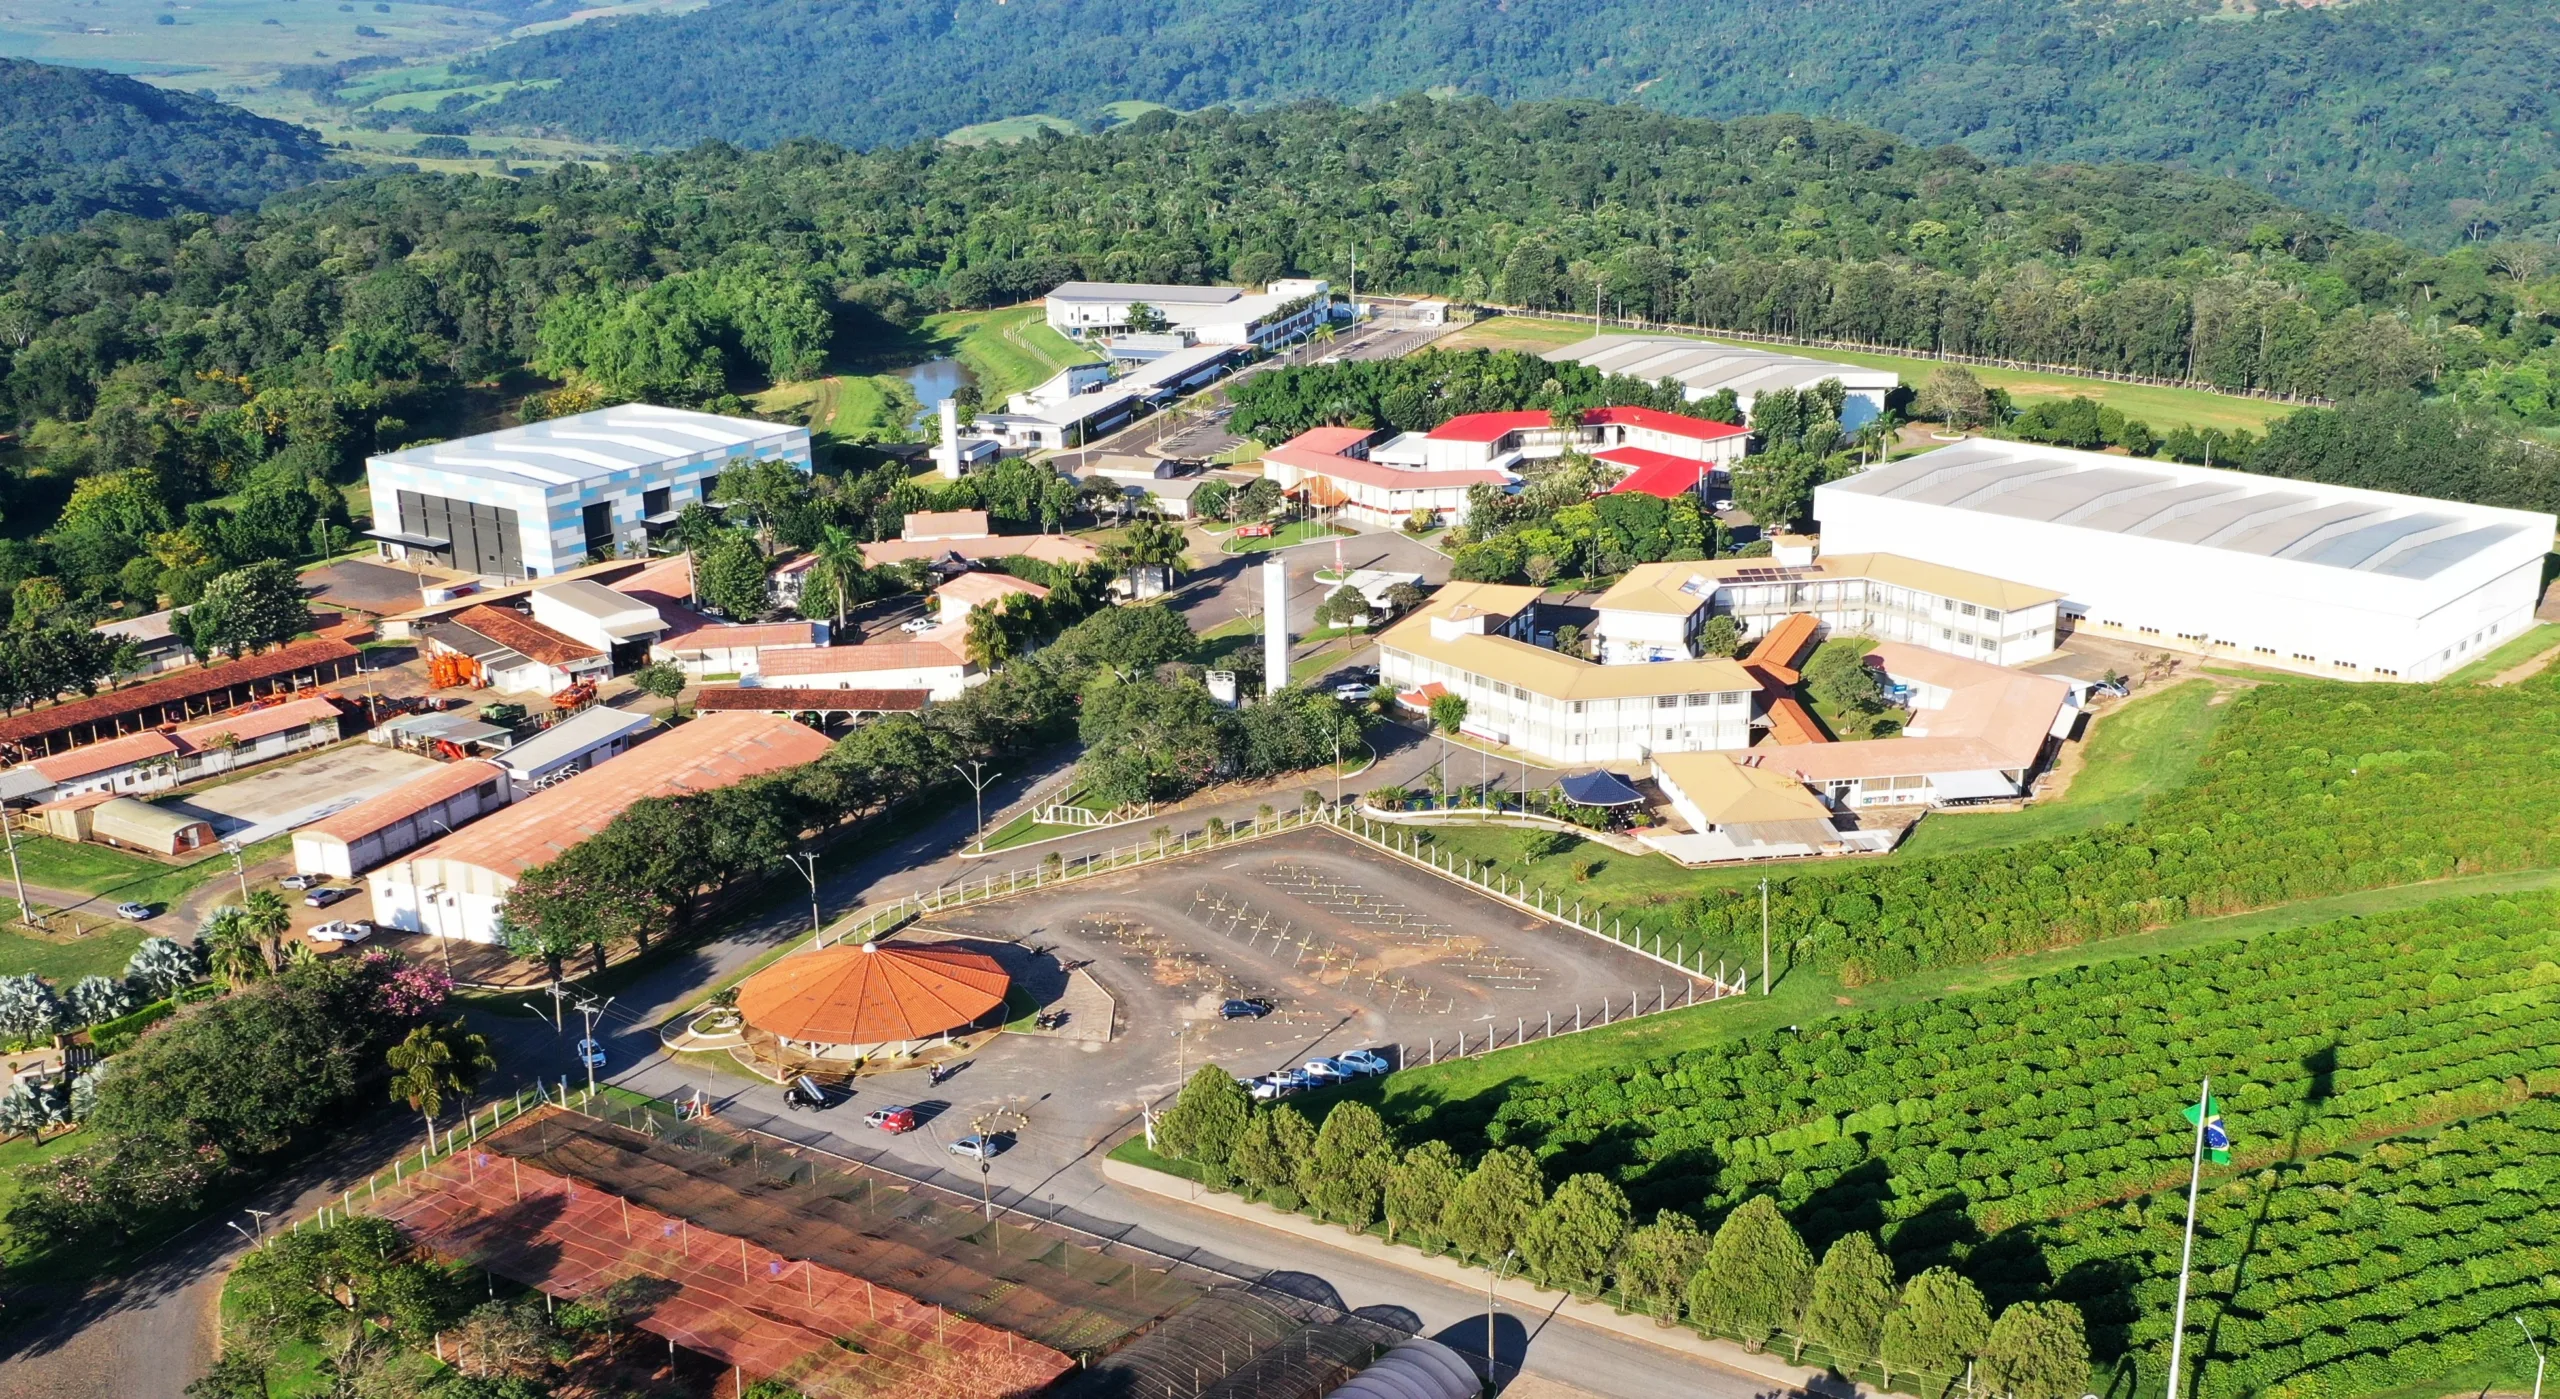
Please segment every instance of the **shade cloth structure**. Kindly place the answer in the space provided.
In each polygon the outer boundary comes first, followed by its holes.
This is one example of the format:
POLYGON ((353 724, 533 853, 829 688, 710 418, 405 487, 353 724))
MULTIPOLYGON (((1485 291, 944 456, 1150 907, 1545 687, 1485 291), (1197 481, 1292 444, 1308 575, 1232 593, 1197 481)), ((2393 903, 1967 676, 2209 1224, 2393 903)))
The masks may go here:
POLYGON ((1601 808, 1641 805, 1644 799, 1633 787, 1613 773, 1603 770, 1588 773, 1565 775, 1558 785, 1568 800, 1577 805, 1601 808))
POLYGON ((877 1045, 926 1040, 971 1026, 1003 1005, 1010 979, 992 956, 953 948, 868 944, 838 946, 787 958, 750 978, 739 991, 738 1010, 748 1026, 804 1045, 877 1045))
POLYGON ((1328 1395, 1328 1399, 1464 1399, 1482 1392, 1482 1383, 1472 1368, 1455 1352, 1439 1342, 1418 1337, 1402 1342, 1328 1395))

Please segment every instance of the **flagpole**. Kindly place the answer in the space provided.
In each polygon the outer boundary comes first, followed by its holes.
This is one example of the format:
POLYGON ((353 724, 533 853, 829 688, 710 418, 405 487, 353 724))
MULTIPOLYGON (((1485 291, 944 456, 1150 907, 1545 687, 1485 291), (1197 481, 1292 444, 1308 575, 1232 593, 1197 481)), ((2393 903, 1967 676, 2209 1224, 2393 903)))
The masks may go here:
POLYGON ((2175 1309, 2172 1351, 2169 1364, 2166 1399, 2176 1399, 2180 1375, 2189 1274, 2192 1258, 2195 1218, 2207 1124, 2210 1119, 2210 1077, 2203 1081, 2198 1102, 2184 1240, 2175 1309))

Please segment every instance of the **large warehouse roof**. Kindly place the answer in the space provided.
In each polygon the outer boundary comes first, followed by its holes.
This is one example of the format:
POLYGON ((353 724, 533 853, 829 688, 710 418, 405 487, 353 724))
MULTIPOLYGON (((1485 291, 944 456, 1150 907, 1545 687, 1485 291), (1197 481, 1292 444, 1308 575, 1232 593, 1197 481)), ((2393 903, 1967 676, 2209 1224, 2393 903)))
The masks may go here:
POLYGON ((643 404, 627 404, 438 443, 417 445, 371 458, 375 464, 400 464, 548 490, 604 478, 632 468, 803 435, 804 430, 787 425, 643 404))
POLYGON ((1769 349, 1676 337, 1655 337, 1619 334, 1597 336, 1545 353, 1547 361, 1580 363, 1607 374, 1624 375, 1652 382, 1669 377, 1700 398, 1728 388, 1745 400, 1772 388, 1804 389, 1834 377, 1850 389, 1891 389, 1900 382, 1896 372, 1826 361, 1769 349))
POLYGON ((2524 512, 2036 445, 1974 439, 1826 485, 1820 491, 1869 496, 2406 579, 2426 579, 2532 527, 2524 512))

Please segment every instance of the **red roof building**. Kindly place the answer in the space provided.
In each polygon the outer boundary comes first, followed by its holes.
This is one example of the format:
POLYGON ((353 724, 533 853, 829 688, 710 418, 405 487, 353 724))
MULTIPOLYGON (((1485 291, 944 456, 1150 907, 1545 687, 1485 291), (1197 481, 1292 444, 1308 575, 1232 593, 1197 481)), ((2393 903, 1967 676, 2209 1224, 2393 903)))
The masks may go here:
POLYGON ((357 671, 360 653, 342 641, 315 638, 293 642, 266 653, 179 671, 145 683, 0 720, 0 756, 19 757, 53 753, 122 734, 209 717, 270 693, 322 686, 357 671))

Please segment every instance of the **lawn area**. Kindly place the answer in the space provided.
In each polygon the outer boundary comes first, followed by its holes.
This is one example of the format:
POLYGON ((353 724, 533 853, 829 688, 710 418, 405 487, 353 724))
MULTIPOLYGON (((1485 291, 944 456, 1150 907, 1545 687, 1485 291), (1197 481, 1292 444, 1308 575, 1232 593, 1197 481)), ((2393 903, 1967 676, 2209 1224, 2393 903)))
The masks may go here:
POLYGON ((1231 534, 1221 543, 1221 551, 1230 554, 1251 554, 1341 535, 1350 537, 1354 532, 1336 527, 1324 521, 1305 520, 1278 526, 1270 536, 1238 539, 1231 534))
POLYGON ((847 374, 778 385, 749 399, 760 413, 782 417, 796 410, 805 411, 812 434, 819 439, 858 443, 899 442, 914 437, 913 417, 920 408, 906 382, 892 374, 847 374))
MULTIPOLYGON (((2262 432, 2267 423, 2293 412, 2296 405, 2196 390, 2127 384, 2061 374, 1970 366, 1983 385, 2007 390, 2020 405, 2033 400, 2085 396, 2145 422, 2163 435, 2179 425, 2262 432)), ((1543 351, 1591 337, 1590 324, 1502 315, 1467 327, 1439 341, 1437 349, 1481 348, 1543 351)), ((1916 388, 1939 364, 1919 357, 1824 349, 1804 349, 1799 353, 1843 363, 1894 370, 1916 388)))
MULTIPOLYGON (((16 851, 24 879, 31 884, 157 905, 170 904, 209 879, 234 875, 231 858, 217 853, 183 867, 174 867, 93 844, 64 842, 47 836, 20 836, 16 851)), ((290 834, 275 836, 246 848, 241 858, 248 866, 290 853, 290 834)))
POLYGON ((2084 762, 2062 795, 2019 811, 1972 814, 1942 811, 1925 818, 1896 855, 1941 855, 2043 838, 2100 825, 2133 821, 2147 795, 2185 781, 2230 705, 2212 703, 2217 687, 2199 678, 2143 694, 2094 719, 2084 762))
MULTIPOLYGON (((0 930, 0 975, 38 975, 60 990, 88 975, 119 977, 146 934, 138 925, 110 921, 89 936, 61 943, 0 930)), ((15 913, 13 896, 8 902, 12 917, 15 913)))
POLYGON ((1032 304, 995 310, 952 312, 929 317, 924 323, 923 332, 935 348, 960 360, 971 372, 985 402, 1000 405, 1009 394, 1034 387, 1070 365, 1091 361, 1093 355, 1047 326, 1041 305, 1032 304))
POLYGON ((2463 684, 2486 682, 2506 670, 2522 664, 2560 646, 2560 624, 2539 624, 2451 673, 2438 683, 2463 684))

